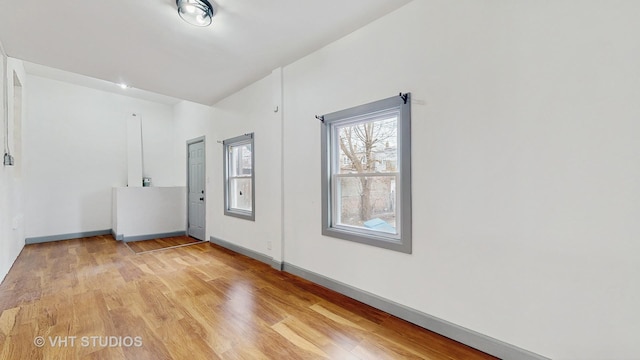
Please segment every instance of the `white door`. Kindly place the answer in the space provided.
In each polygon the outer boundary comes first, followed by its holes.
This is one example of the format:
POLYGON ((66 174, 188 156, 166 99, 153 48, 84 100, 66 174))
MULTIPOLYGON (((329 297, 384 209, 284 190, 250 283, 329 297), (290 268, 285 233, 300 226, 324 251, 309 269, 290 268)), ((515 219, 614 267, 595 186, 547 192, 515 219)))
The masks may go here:
POLYGON ((188 228, 188 235, 200 240, 205 240, 205 149, 205 145, 203 140, 188 144, 188 228))

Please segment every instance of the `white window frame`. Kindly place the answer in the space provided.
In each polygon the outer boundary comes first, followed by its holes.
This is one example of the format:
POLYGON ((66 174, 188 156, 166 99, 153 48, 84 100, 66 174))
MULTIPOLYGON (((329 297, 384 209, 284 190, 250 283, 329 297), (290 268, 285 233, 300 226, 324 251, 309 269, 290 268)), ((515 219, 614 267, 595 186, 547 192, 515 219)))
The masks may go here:
POLYGON ((223 141, 223 160, 224 190, 224 215, 236 217, 248 220, 255 221, 255 157, 254 134, 251 133, 228 139, 223 141), (251 179, 251 210, 249 211, 244 209, 234 208, 230 207, 231 201, 230 195, 231 181, 232 179, 249 178, 251 179), (228 150, 232 147, 247 145, 248 143, 251 147, 251 176, 230 176, 231 157, 233 153, 228 150))
POLYGON ((411 96, 407 92, 406 97, 396 96, 355 107, 324 115, 321 137, 322 173, 322 235, 329 236, 406 253, 412 253, 411 191, 411 96), (396 172, 377 172, 353 174, 340 174, 340 168, 341 161, 338 140, 338 130, 341 126, 384 119, 393 113, 397 115, 397 152, 398 160, 396 172), (396 178, 396 234, 359 227, 340 224, 341 213, 338 204, 339 189, 336 185, 339 178, 358 177, 373 176, 377 177, 388 176, 396 178))

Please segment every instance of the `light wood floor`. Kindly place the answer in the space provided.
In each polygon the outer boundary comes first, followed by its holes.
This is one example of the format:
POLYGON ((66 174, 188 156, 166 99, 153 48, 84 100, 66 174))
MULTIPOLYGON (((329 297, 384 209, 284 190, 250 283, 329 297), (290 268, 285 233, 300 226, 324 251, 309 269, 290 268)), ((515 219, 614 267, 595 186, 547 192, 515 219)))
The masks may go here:
POLYGON ((491 357, 314 284, 209 243, 205 243, 137 255, 109 235, 92 238, 26 246, 0 288, 0 359, 244 359, 487 359, 491 357), (44 339, 43 347, 35 344, 44 339))
POLYGON ((183 246, 191 244, 199 243, 201 241, 194 238, 186 236, 179 236, 175 237, 172 237, 139 241, 129 242, 125 243, 130 249, 136 253, 142 253, 151 251, 155 251, 172 247, 183 246))

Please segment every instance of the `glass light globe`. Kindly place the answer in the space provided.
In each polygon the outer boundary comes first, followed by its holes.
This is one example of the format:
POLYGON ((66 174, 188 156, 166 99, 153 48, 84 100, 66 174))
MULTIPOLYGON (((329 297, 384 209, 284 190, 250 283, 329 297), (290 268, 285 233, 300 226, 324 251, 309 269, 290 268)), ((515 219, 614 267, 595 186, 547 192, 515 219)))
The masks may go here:
POLYGON ((211 24, 214 13, 212 5, 206 0, 175 0, 178 8, 178 12, 181 18, 192 25, 203 27, 211 24))

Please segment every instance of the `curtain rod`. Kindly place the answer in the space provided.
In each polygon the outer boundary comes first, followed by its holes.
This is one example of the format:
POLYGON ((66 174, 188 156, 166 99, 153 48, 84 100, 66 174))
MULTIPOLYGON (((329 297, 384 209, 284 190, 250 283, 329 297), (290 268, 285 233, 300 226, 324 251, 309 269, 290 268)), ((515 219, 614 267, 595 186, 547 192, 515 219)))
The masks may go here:
MULTIPOLYGON (((401 91, 398 96, 403 100, 404 104, 406 104, 408 100, 408 93, 404 93, 404 95, 401 91)), ((315 118, 319 120, 320 120, 324 125, 325 121, 324 115, 316 115, 315 118)))

